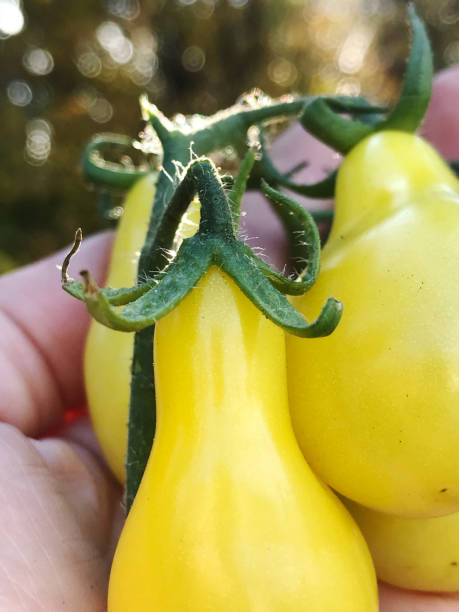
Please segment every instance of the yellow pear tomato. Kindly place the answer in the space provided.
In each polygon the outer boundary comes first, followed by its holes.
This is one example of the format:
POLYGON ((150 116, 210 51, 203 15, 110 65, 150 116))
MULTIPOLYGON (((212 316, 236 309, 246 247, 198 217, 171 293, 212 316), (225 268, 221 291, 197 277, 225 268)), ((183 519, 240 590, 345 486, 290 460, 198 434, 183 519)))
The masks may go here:
POLYGON ((110 579, 108 611, 115 612, 161 611, 169 612, 376 612, 378 607, 374 572, 365 542, 353 521, 338 499, 317 479, 304 460, 294 436, 288 411, 284 332, 267 319, 220 269, 213 266, 185 299, 156 326, 154 353, 158 424, 150 460, 118 544, 110 579))
POLYGON ((425 591, 448 592, 459 592, 459 512, 440 517, 412 519, 392 516, 366 508, 348 500, 343 501, 360 527, 370 549, 378 577, 389 584, 403 588, 425 591))
POLYGON ((308 317, 315 317, 326 297, 333 294, 345 304, 342 320, 334 334, 308 342, 287 336, 289 394, 295 431, 303 452, 317 474, 340 493, 366 506, 395 515, 417 517, 439 516, 459 509, 459 181, 439 156, 423 139, 409 133, 382 131, 363 140, 345 157, 337 177, 335 216, 330 237, 323 250, 319 279, 307 294, 294 300, 294 305, 308 317))

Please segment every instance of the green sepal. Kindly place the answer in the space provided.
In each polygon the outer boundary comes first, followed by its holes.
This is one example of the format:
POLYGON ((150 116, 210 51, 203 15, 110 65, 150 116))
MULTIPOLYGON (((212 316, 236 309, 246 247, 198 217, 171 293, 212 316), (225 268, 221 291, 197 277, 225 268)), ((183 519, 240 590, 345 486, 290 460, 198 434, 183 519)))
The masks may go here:
POLYGON ((334 298, 329 298, 317 319, 310 323, 296 310, 283 294, 276 290, 254 262, 248 255, 247 250, 242 244, 236 241, 232 244, 220 244, 218 262, 221 267, 236 283, 243 292, 256 306, 271 321, 293 335, 310 338, 330 335, 339 323, 342 312, 342 304, 334 298))
POLYGON ((432 53, 429 39, 423 22, 417 14, 414 6, 411 2, 408 7, 408 13, 412 31, 412 42, 401 93, 399 99, 387 118, 377 125, 377 130, 399 130, 414 133, 420 125, 425 115, 430 101, 433 75, 433 66, 432 53))
POLYGON ((269 276, 265 273, 273 284, 283 293, 295 295, 304 294, 314 283, 319 272, 321 245, 317 226, 311 214, 297 202, 293 200, 286 195, 274 189, 262 180, 262 189, 264 193, 273 204, 273 209, 281 220, 289 235, 289 242, 290 254, 293 264, 300 264, 299 270, 294 270, 295 280, 289 279, 272 270, 269 276))
POLYGON ((253 262, 263 274, 277 290, 283 294, 294 295, 302 295, 304 292, 300 284, 293 279, 288 278, 278 273, 274 270, 265 262, 255 255, 251 248, 247 245, 243 243, 243 247, 248 258, 252 260, 253 262))
POLYGON ((203 239, 199 234, 183 242, 176 257, 165 271, 163 278, 142 295, 127 305, 124 309, 120 311, 110 303, 102 290, 86 275, 84 299, 91 316, 104 325, 115 330, 129 332, 138 331, 154 324, 177 306, 200 280, 210 266, 214 249, 211 241, 203 239))
MULTIPOLYGON (((67 273, 70 262, 72 258, 79 249, 82 241, 82 233, 81 228, 78 228, 75 234, 74 241, 70 251, 66 256, 62 265, 61 280, 62 288, 68 293, 81 301, 86 301, 85 288, 91 276, 84 270, 81 274, 87 278, 85 283, 72 279, 67 273)), ((97 288, 103 295, 106 301, 113 306, 118 306, 126 304, 138 298, 158 282, 156 277, 148 281, 130 288, 97 288)), ((94 288, 97 286, 91 278, 91 282, 94 288)))
MULTIPOLYGON (((147 292, 150 288, 159 282, 156 278, 150 281, 128 288, 113 288, 107 287, 103 288, 99 288, 99 290, 107 301, 112 306, 121 306, 131 302, 147 292)), ((62 285, 64 290, 74 297, 82 301, 85 301, 85 283, 71 279, 62 285)))
POLYGON ((85 301, 84 294, 84 285, 82 282, 71 279, 62 284, 62 288, 68 293, 74 297, 81 301, 85 301))
POLYGON ((96 185, 124 191, 128 189, 138 180, 152 170, 149 166, 141 167, 130 167, 117 163, 105 160, 102 153, 102 149, 112 146, 122 147, 126 149, 132 148, 133 140, 127 136, 116 134, 105 133, 94 136, 88 144, 85 149, 82 156, 82 167, 85 178, 96 185))
POLYGON ((154 278, 135 286, 127 288, 112 288, 108 287, 101 290, 111 306, 120 306, 125 305, 137 299, 158 283, 161 272, 154 278))
POLYGON ((278 291, 285 295, 303 295, 310 287, 302 283, 300 279, 296 280, 296 279, 286 277, 272 269, 268 264, 255 255, 251 248, 247 245, 241 244, 245 250, 248 257, 249 257, 262 273, 278 291))
POLYGON ((297 281, 283 277, 258 260, 249 247, 236 239, 232 222, 232 212, 222 184, 211 161, 207 159, 196 159, 189 165, 181 182, 176 189, 170 207, 174 219, 178 210, 184 210, 197 191, 201 202, 201 220, 198 234, 183 241, 175 258, 157 277, 131 288, 113 289, 100 289, 86 270, 81 273, 84 279, 83 287, 68 277, 67 270, 71 257, 78 249, 81 239, 81 230, 76 233, 74 246, 64 261, 62 275, 64 287, 84 300, 91 316, 107 327, 121 331, 139 331, 155 324, 157 320, 169 313, 194 287, 212 264, 221 266, 236 282, 249 298, 266 316, 286 330, 299 336, 310 337, 330 334, 338 323, 341 313, 341 304, 332 298, 328 301, 322 313, 315 322, 309 324, 276 287, 295 294, 304 293, 315 281, 319 269, 320 241, 317 228, 310 214, 294 201, 263 183, 263 190, 275 204, 278 213, 291 235, 292 253, 295 261, 299 259, 306 264, 299 274, 297 281), (118 307, 127 303, 122 310, 118 307))

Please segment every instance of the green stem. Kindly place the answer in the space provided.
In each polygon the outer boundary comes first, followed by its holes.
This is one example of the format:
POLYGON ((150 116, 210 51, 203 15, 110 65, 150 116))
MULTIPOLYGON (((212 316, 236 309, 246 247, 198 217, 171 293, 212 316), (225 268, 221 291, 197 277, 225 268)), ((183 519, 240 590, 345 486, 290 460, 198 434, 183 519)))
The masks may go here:
MULTIPOLYGON (((129 511, 141 481, 152 446, 156 425, 156 404, 153 361, 153 349, 154 325, 135 333, 128 426, 128 439, 126 463, 126 513, 129 511)), ((167 225, 163 236, 161 222, 170 199, 174 191, 175 185, 171 179, 174 177, 176 167, 172 161, 176 160, 184 162, 186 153, 179 147, 171 146, 164 153, 163 168, 160 172, 146 239, 140 255, 137 274, 138 281, 143 279, 163 268, 166 262, 163 250, 156 247, 160 244, 167 249, 167 239, 170 235, 170 229, 167 225)))
POLYGON ((377 126, 377 130, 399 130, 412 133, 416 131, 423 119, 430 101, 433 75, 433 64, 430 43, 424 24, 417 14, 414 5, 410 3, 408 7, 408 12, 413 35, 411 50, 406 69, 404 81, 400 98, 387 118, 377 126))
POLYGON ((340 153, 345 154, 349 151, 361 140, 370 134, 374 131, 373 126, 365 124, 361 121, 346 119, 330 108, 327 98, 316 98, 307 105, 301 119, 301 123, 305 129, 317 138, 327 144, 340 153))
POLYGON ((126 462, 126 483, 125 498, 126 514, 130 510, 142 478, 151 449, 156 427, 155 393, 152 343, 154 327, 152 326, 135 333, 133 357, 131 372, 131 387, 128 426, 128 438, 126 462))
POLYGON ((202 128, 195 131, 189 135, 189 139, 193 144, 193 150, 198 155, 206 155, 213 151, 218 150, 230 145, 238 145, 245 141, 247 130, 253 125, 267 120, 298 116, 301 112, 308 98, 302 97, 289 101, 262 106, 258 108, 239 110, 237 106, 221 117, 217 116, 217 120, 209 123, 202 128))

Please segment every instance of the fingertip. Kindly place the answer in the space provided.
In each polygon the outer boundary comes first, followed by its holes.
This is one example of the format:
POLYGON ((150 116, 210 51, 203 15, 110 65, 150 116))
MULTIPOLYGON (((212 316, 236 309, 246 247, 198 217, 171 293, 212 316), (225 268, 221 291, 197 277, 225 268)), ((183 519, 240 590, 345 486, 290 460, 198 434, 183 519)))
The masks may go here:
POLYGON ((435 76, 431 102, 424 121, 421 131, 422 135, 444 156, 448 159, 455 159, 459 157, 459 115, 457 112, 457 101, 459 98, 459 63, 441 71, 435 76))

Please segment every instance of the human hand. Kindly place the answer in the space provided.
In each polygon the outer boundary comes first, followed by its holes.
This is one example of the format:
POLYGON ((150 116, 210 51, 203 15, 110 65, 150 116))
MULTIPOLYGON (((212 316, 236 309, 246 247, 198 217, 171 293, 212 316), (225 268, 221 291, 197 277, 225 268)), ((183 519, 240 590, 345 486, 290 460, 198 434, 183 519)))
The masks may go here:
MULTIPOLYGON (((81 368, 84 339, 89 320, 83 306, 61 291, 55 265, 62 262, 63 254, 50 258, 0 279, 0 379, 2 383, 0 402, 0 489, 3 499, 0 509, 0 610, 11 612, 43 610, 54 612, 60 610, 98 612, 106 609, 106 591, 111 559, 121 520, 120 491, 102 463, 88 423, 83 420, 67 426, 56 438, 35 439, 60 422, 66 407, 82 404, 84 397, 81 368)), ((425 133, 444 154, 459 157, 459 118, 455 117, 452 102, 459 92, 459 68, 454 68, 437 77, 434 99, 425 125, 425 133), (450 111, 446 130, 442 125, 450 111)), ((278 141, 273 154, 287 170, 297 161, 290 156, 292 151, 301 151, 313 162, 296 180, 318 180, 321 170, 336 164, 336 158, 324 147, 313 141, 297 127, 278 141)), ((404 591, 383 585, 381 589, 381 612, 451 612, 459 610, 459 595, 435 595, 404 591)), ((247 234, 260 236, 261 243, 271 245, 270 254, 280 267, 283 260, 283 244, 280 230, 269 213, 260 220, 258 210, 261 201, 251 194, 246 203, 249 213, 246 228, 247 234)), ((86 240, 78 261, 79 267, 89 267, 98 281, 102 280, 111 238, 106 234, 86 240)))
MULTIPOLYGON (((79 420, 63 429, 59 436, 37 439, 60 422, 66 407, 82 405, 84 398, 81 368, 83 343, 89 318, 84 308, 61 290, 56 265, 62 262, 63 255, 59 254, 0 279, 0 375, 1 385, 0 410, 0 610, 6 612, 65 611, 72 612, 101 612, 106 609, 106 593, 110 564, 119 528, 120 490, 101 461, 87 420, 79 420)), ((86 240, 80 259, 102 280, 111 236, 105 234, 86 240)))

